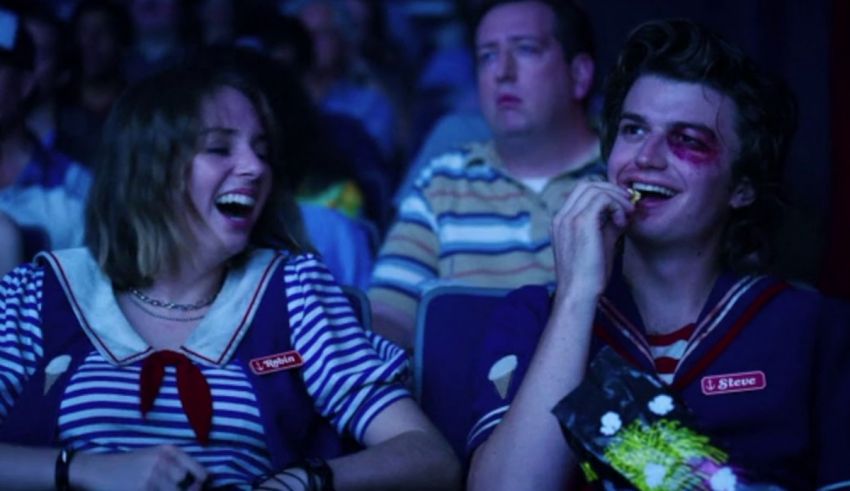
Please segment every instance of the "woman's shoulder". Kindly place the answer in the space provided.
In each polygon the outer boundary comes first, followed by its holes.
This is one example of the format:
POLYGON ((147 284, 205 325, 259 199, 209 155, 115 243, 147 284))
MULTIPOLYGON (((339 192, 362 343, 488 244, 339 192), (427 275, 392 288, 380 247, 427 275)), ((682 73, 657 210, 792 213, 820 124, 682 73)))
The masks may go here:
POLYGON ((45 266, 36 262, 29 262, 19 265, 0 279, 0 295, 7 296, 12 292, 17 291, 23 291, 34 288, 40 289, 42 285, 45 270, 45 266))
POLYGON ((43 286, 45 266, 32 262, 20 265, 5 275, 0 281, 0 332, 5 336, 11 333, 36 333, 40 328, 40 323, 42 300, 44 295, 43 286))
POLYGON ((286 283, 290 285, 294 283, 314 283, 318 281, 327 283, 333 281, 333 276, 324 263, 320 255, 314 252, 306 251, 293 251, 280 249, 278 250, 266 250, 266 252, 273 255, 275 260, 280 260, 280 267, 284 268, 284 274, 286 283))
POLYGON ((295 270, 327 269, 318 253, 312 252, 300 252, 282 251, 286 261, 286 267, 295 270))
POLYGON ((271 265, 280 265, 290 268, 294 268, 309 267, 321 262, 320 254, 310 251, 298 251, 280 248, 255 248, 246 253, 231 264, 231 270, 238 270, 257 268, 265 268, 271 265))

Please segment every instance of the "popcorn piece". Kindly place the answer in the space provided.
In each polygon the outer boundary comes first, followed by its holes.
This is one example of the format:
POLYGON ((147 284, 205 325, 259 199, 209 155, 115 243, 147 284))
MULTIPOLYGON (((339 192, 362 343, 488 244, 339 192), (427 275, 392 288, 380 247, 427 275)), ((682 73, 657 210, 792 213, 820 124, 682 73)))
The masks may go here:
POLYGON ((641 193, 635 189, 629 188, 627 189, 630 195, 630 200, 633 205, 637 203, 642 197, 641 193))
POLYGON ((674 409, 673 399, 669 396, 665 394, 659 394, 648 403, 648 408, 655 414, 660 416, 664 416, 674 409))
POLYGON ((737 478, 734 472, 728 467, 723 467, 711 476, 709 483, 712 491, 734 491, 737 486, 737 478))
POLYGON ((663 465, 655 463, 648 463, 644 468, 644 476, 646 484, 649 488, 656 488, 662 485, 667 474, 668 469, 663 465))
POLYGON ((618 413, 611 411, 609 411, 604 414, 600 420, 601 425, 600 428, 600 433, 607 436, 613 436, 622 426, 622 421, 618 413))

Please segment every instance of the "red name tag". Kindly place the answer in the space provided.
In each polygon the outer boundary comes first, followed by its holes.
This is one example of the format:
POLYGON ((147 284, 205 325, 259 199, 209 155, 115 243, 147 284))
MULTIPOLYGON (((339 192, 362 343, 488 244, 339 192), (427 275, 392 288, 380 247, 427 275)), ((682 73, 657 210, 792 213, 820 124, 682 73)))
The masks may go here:
POLYGON ((766 377, 763 371, 746 372, 709 376, 701 378, 701 387, 703 394, 710 396, 714 395, 761 390, 766 388, 766 377))
POLYGON ((254 374, 261 375, 286 370, 293 368, 299 367, 303 364, 303 360, 300 354, 294 350, 284 352, 250 360, 249 365, 254 374))

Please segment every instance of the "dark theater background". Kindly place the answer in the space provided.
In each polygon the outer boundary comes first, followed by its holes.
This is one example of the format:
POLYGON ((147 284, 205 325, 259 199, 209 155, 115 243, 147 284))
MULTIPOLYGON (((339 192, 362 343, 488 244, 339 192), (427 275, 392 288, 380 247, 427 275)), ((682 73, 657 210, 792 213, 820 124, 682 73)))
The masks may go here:
MULTIPOLYGON (((645 20, 667 17, 687 17, 706 24, 737 44, 769 70, 783 75, 799 99, 799 126, 786 172, 787 196, 793 207, 780 234, 778 267, 785 274, 850 299, 850 261, 846 256, 850 248, 850 194, 843 190, 850 186, 850 99, 846 90, 850 87, 850 61, 847 56, 850 39, 850 2, 842 0, 579 0, 593 20, 598 53, 597 87, 630 29, 645 20)), ((394 101, 400 115, 394 147, 387 153, 394 175, 387 178, 397 183, 433 123, 442 114, 456 108, 442 98, 440 104, 431 104, 434 90, 442 90, 441 83, 452 85, 460 105, 474 101, 474 76, 469 70, 452 73, 428 72, 437 47, 445 48, 448 66, 464 66, 471 69, 469 52, 464 53, 462 15, 476 0, 339 0, 340 4, 381 13, 382 27, 359 35, 379 41, 369 49, 392 48, 397 66, 407 72, 388 75, 399 87, 394 101)), ((226 7, 216 12, 230 12, 237 30, 263 18, 265 13, 293 11, 296 0, 168 0, 184 7, 184 12, 194 16, 206 6, 226 7)), ((77 0, 55 0, 45 3, 61 18, 68 18, 77 0)), ((125 5, 162 2, 166 0, 122 0, 125 5)), ((203 22, 194 21, 194 36, 206 29, 203 22)), ((249 35, 240 42, 249 45, 256 40, 249 35)))

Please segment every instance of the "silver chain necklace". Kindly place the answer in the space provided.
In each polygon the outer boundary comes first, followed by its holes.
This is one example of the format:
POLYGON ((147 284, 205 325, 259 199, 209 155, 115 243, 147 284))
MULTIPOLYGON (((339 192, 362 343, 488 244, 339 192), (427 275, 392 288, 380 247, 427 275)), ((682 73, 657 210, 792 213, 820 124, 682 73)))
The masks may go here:
POLYGON ((216 299, 218 292, 215 293, 210 297, 191 304, 181 304, 173 302, 159 300, 149 297, 136 288, 131 288, 130 291, 133 296, 142 302, 151 306, 171 310, 175 310, 183 312, 189 312, 199 310, 210 305, 216 299))
POLYGON ((202 314, 201 315, 183 318, 176 317, 172 317, 164 315, 158 314, 146 308, 144 303, 142 303, 139 299, 135 298, 131 298, 133 304, 137 306, 141 311, 150 316, 156 318, 169 321, 184 322, 191 322, 203 319, 206 316, 202 314))

